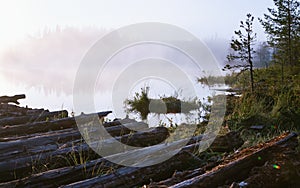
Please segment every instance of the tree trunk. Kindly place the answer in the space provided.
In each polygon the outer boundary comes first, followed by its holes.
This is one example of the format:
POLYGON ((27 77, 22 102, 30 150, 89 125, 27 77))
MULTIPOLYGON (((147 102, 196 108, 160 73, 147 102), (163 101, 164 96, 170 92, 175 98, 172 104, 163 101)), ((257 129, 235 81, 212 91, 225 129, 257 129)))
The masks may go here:
MULTIPOLYGON (((247 33, 248 35, 248 47, 247 45, 248 51, 248 62, 250 66, 250 80, 251 88, 251 92, 254 92, 254 85, 253 70, 253 64, 252 60, 251 47, 251 37, 249 32, 247 33)), ((248 29, 250 29, 249 27, 248 29)))

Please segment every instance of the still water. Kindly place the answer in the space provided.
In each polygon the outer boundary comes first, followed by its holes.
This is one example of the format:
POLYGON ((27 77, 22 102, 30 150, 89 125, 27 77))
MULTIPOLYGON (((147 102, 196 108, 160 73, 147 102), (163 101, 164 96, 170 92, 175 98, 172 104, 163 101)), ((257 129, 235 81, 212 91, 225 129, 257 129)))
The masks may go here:
MULTIPOLYGON (((51 33, 41 39, 32 39, 4 52, 0 53, 0 95, 5 95, 26 94, 26 99, 20 100, 21 106, 27 106, 33 108, 44 108, 52 111, 65 109, 78 115, 82 112, 89 113, 101 111, 112 110, 112 114, 107 117, 110 119, 126 117, 124 102, 128 98, 132 99, 136 93, 141 91, 141 88, 149 87, 149 97, 152 98, 175 96, 183 100, 192 100, 196 98, 202 100, 208 96, 216 94, 215 91, 205 86, 200 85, 197 81, 197 77, 206 76, 211 73, 193 63, 191 58, 174 48, 158 44, 146 44, 131 46, 114 54, 112 58, 104 64, 100 72, 97 72, 97 79, 95 83, 81 82, 80 89, 84 92, 88 84, 93 87, 93 92, 85 94, 87 97, 81 99, 82 104, 86 100, 92 98, 93 102, 92 108, 84 106, 85 105, 74 108, 74 93, 73 89, 76 84, 77 73, 81 64, 87 53, 96 41, 96 37, 83 37, 79 40, 74 40, 63 33, 59 33, 52 37, 51 33)), ((180 114, 167 117, 151 115, 148 120, 153 124, 157 124, 163 119, 171 119, 176 122, 181 122, 188 118, 180 114)), ((85 67, 88 74, 91 69, 85 67)), ((133 113, 131 116, 137 118, 133 113)), ((206 61, 201 63, 205 65, 206 61)))

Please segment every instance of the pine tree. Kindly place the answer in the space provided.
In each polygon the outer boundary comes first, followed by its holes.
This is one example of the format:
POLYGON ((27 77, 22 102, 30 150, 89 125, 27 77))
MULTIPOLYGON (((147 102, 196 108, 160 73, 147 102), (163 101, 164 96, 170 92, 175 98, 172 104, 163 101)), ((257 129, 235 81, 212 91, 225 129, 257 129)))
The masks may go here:
POLYGON ((253 24, 254 18, 251 14, 247 14, 247 17, 245 22, 241 21, 240 24, 240 28, 243 29, 243 32, 240 30, 234 32, 237 37, 237 39, 232 39, 230 46, 233 51, 233 52, 228 55, 227 58, 229 62, 230 63, 235 65, 231 65, 227 64, 224 68, 224 69, 228 69, 237 68, 242 72, 249 70, 250 72, 250 77, 251 91, 254 91, 254 87, 253 68, 253 55, 255 52, 252 46, 253 46, 256 39, 256 33, 253 32, 253 24), (238 60, 240 61, 237 64, 233 61, 238 60))
POLYGON ((271 46, 275 48, 276 53, 274 54, 274 58, 276 62, 280 62, 283 68, 284 65, 289 65, 293 66, 299 63, 300 53, 300 5, 299 1, 295 0, 273 0, 276 7, 275 9, 268 8, 269 14, 264 14, 264 19, 259 19, 265 30, 268 35, 268 41, 271 46))

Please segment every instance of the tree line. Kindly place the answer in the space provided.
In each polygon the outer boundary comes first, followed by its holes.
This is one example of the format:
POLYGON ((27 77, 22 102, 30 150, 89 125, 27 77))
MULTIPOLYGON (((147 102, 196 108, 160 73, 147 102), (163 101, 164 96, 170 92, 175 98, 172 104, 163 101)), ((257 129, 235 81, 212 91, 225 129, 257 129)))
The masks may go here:
POLYGON ((250 89, 252 93, 254 90, 254 57, 256 57, 260 63, 265 65, 266 68, 271 63, 281 65, 281 81, 284 82, 284 67, 290 67, 299 66, 300 62, 300 3, 296 0, 273 0, 276 8, 268 8, 268 13, 262 18, 258 18, 264 29, 267 36, 267 42, 261 43, 256 50, 254 48, 256 40, 256 34, 253 28, 253 24, 255 17, 249 13, 246 16, 246 20, 240 22, 240 29, 234 32, 235 35, 230 44, 231 51, 227 57, 228 62, 225 66, 223 70, 239 69, 241 73, 248 71, 250 78, 250 89))

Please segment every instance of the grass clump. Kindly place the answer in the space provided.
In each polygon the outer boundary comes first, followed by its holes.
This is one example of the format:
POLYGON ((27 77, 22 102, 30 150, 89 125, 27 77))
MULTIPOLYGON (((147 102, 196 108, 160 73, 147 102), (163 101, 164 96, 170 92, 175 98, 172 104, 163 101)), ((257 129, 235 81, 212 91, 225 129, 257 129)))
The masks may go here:
POLYGON ((181 100, 176 97, 172 96, 166 97, 167 96, 161 97, 159 98, 161 99, 152 99, 148 97, 148 93, 147 89, 141 89, 141 93, 135 93, 135 96, 131 99, 127 99, 125 102, 126 109, 127 113, 136 113, 140 115, 143 120, 147 119, 148 114, 152 113, 161 114, 166 114, 185 113, 189 113, 190 111, 199 109, 199 105, 197 104, 196 100, 190 101, 185 101, 181 100))

